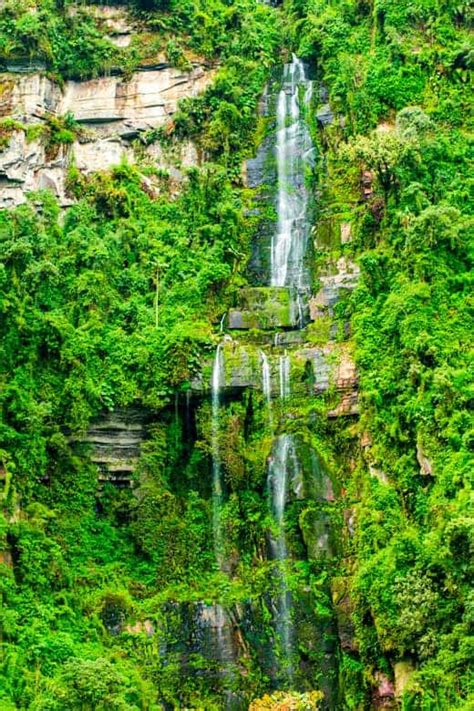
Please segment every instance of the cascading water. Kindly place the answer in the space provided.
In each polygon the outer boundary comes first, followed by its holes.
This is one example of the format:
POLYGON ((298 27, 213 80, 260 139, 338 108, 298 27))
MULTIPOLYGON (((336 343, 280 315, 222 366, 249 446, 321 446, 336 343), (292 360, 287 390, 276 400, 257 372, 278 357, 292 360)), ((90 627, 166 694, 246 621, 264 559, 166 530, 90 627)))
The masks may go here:
MULTIPOLYGON (((310 276, 304 262, 310 234, 309 194, 305 182, 307 170, 312 166, 313 145, 300 103, 310 105, 313 83, 307 79, 304 63, 293 55, 292 62, 284 67, 282 86, 278 96, 277 109, 277 143, 276 148, 278 181, 277 206, 278 223, 271 242, 271 286, 291 288, 293 293, 291 305, 297 312, 294 319, 301 329, 304 325, 303 296, 310 291, 310 276)), ((283 664, 279 666, 290 682, 293 675, 293 630, 291 616, 291 597, 287 582, 287 564, 288 554, 284 526, 285 505, 287 499, 289 471, 298 471, 299 465, 292 436, 284 433, 275 439, 268 471, 268 486, 271 510, 277 526, 277 536, 270 539, 271 556, 278 564, 279 589, 275 625, 277 634, 280 639, 283 664)), ((285 401, 291 394, 290 371, 290 359, 286 352, 279 359, 280 400, 285 401)))
POLYGON ((276 536, 270 536, 270 547, 273 560, 277 561, 278 566, 277 571, 278 575, 279 591, 277 597, 275 627, 280 642, 283 663, 279 665, 287 678, 290 682, 293 675, 293 629, 291 617, 291 596, 287 582, 287 566, 288 554, 284 523, 285 509, 288 493, 288 484, 290 475, 293 471, 298 471, 299 465, 296 455, 292 435, 284 434, 276 438, 273 446, 271 458, 269 463, 267 484, 270 498, 270 506, 277 528, 276 536))
MULTIPOLYGON (((293 56, 292 61, 284 67, 282 84, 277 99, 276 161, 277 165, 277 224, 271 240, 271 266, 270 283, 272 287, 288 289, 291 296, 292 322, 304 327, 304 300, 310 293, 310 275, 306 263, 306 255, 310 239, 311 207, 310 195, 306 185, 306 176, 313 163, 313 146, 303 107, 311 102, 312 82, 307 78, 305 67, 301 60, 293 56)), ((300 469, 293 435, 280 434, 274 439, 267 475, 269 508, 274 521, 273 531, 269 538, 269 552, 274 568, 275 594, 273 598, 273 620, 275 636, 277 641, 274 667, 276 684, 288 687, 298 683, 296 671, 297 650, 292 599, 289 584, 290 565, 285 528, 285 511, 290 480, 300 469)), ((214 550, 219 571, 229 573, 231 568, 225 558, 225 544, 221 514, 223 503, 223 479, 221 455, 219 444, 219 423, 222 413, 222 389, 224 385, 224 348, 220 344, 216 350, 212 374, 212 493, 214 550)), ((227 706, 232 707, 228 690, 232 686, 231 655, 232 642, 224 608, 216 607, 215 637, 216 655, 220 663, 223 697, 227 706)), ((267 354, 261 351, 260 356, 262 390, 267 407, 270 430, 276 432, 276 410, 272 413, 272 386, 270 362, 267 354)), ((290 370, 290 356, 285 352, 278 361, 279 392, 283 408, 291 393, 290 370)), ((224 318, 220 328, 224 331, 224 318)))
POLYGON ((291 392, 290 373, 291 361, 285 350, 285 354, 280 356, 279 361, 279 372, 280 394, 280 398, 283 400, 288 398, 291 392))
POLYGON ((308 271, 305 267, 305 256, 310 230, 309 207, 309 196, 305 181, 307 169, 312 165, 313 146, 309 130, 301 110, 300 103, 309 104, 312 93, 312 81, 308 80, 303 62, 293 55, 292 62, 284 67, 283 84, 278 96, 277 111, 277 144, 276 148, 278 181, 277 205, 278 223, 271 244, 271 285, 278 287, 293 287, 297 294, 296 302, 301 326, 303 321, 301 292, 309 289, 310 282, 308 271))
POLYGON ((262 366, 262 385, 263 393, 268 405, 270 405, 271 401, 271 379, 270 366, 268 358, 266 354, 261 350, 260 354, 262 366))
POLYGON ((269 359, 265 353, 261 350, 260 355, 262 367, 262 388, 265 400, 267 405, 268 415, 268 421, 271 429, 273 426, 272 402, 271 400, 272 396, 271 381, 271 375, 269 359))
MULTIPOLYGON (((221 343, 217 347, 213 366, 211 384, 212 416, 212 438, 211 442, 212 454, 212 486, 213 538, 216 561, 220 570, 228 573, 228 565, 225 557, 224 542, 221 519, 223 500, 222 471, 219 442, 219 422, 221 403, 221 391, 225 383, 224 354, 223 347, 221 343)), ((224 608, 220 605, 213 606, 216 650, 214 654, 220 666, 220 680, 222 684, 222 696, 224 708, 230 711, 235 706, 231 688, 235 676, 232 666, 234 659, 233 643, 228 625, 226 623, 224 608)))
POLYGON ((212 483, 213 527, 214 549, 218 566, 222 569, 224 563, 223 550, 223 541, 221 521, 222 495, 223 497, 221 463, 219 445, 219 416, 221 393, 221 389, 224 378, 224 357, 223 348, 220 343, 217 347, 213 365, 211 385, 212 411, 212 439, 211 443, 212 453, 212 483))

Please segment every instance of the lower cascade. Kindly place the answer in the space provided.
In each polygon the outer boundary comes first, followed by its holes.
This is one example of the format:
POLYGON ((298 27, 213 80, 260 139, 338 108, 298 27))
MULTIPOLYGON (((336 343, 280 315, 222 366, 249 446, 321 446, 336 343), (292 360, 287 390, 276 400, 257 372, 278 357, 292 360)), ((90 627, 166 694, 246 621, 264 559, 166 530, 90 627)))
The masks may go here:
POLYGON ((281 646, 282 670, 290 683, 293 677, 293 650, 294 638, 291 614, 292 610, 291 595, 288 585, 288 552, 285 531, 285 508, 288 496, 288 489, 291 465, 298 464, 294 452, 294 444, 291 435, 279 435, 274 442, 268 468, 268 487, 270 503, 270 509, 277 527, 276 532, 270 534, 270 549, 272 559, 277 563, 275 572, 278 579, 280 588, 277 598, 275 627, 278 640, 281 646))
POLYGON ((211 450, 212 448, 212 507, 214 548, 217 562, 219 567, 223 567, 224 563, 223 552, 223 544, 221 520, 221 513, 223 498, 223 486, 219 439, 219 425, 220 403, 222 385, 222 381, 224 373, 224 358, 222 345, 218 345, 216 350, 212 373, 211 391, 212 403, 211 421, 212 433, 211 450))
POLYGON ((283 400, 289 397, 291 392, 290 372, 291 368, 291 362, 289 357, 286 353, 279 357, 279 371, 280 393, 280 398, 283 400))

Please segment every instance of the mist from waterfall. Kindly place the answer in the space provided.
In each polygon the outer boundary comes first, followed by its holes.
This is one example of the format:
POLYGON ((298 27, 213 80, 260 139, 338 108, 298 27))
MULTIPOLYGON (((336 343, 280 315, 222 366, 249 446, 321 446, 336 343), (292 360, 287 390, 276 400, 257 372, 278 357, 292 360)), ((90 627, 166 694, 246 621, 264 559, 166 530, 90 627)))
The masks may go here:
POLYGON ((262 368, 262 390, 266 402, 268 414, 268 422, 272 430, 273 427, 272 397, 271 374, 270 363, 267 355, 262 351, 260 351, 260 355, 262 368))
MULTIPOLYGON (((278 183, 277 204, 278 224, 271 243, 271 285, 279 287, 290 286, 299 291, 309 288, 309 275, 304 263, 309 234, 310 222, 308 212, 309 198, 305 180, 307 170, 312 164, 313 145, 308 127, 302 114, 300 103, 308 105, 312 95, 312 81, 307 78, 304 63, 293 54, 292 62, 284 66, 283 83, 278 96, 277 109, 277 141, 276 150, 278 183)), ((298 299, 298 311, 302 307, 298 299)))

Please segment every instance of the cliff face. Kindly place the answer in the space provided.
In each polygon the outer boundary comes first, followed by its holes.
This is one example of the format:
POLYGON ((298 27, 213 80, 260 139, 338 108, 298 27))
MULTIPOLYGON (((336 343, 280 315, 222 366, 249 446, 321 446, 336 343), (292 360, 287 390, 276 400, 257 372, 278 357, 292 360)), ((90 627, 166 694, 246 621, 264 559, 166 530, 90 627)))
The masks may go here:
MULTIPOLYGON (((160 64, 144 68, 126 79, 120 75, 82 81, 67 81, 61 87, 42 73, 21 72, 0 74, 1 95, 0 104, 0 116, 8 118, 15 122, 9 130, 0 154, 1 207, 12 207, 24 202, 26 192, 44 189, 51 190, 63 207, 72 203, 66 187, 68 169, 73 165, 84 174, 108 169, 126 159, 130 163, 135 162, 136 150, 133 144, 149 131, 165 126, 171 119, 181 98, 197 96, 211 83, 215 72, 197 64, 189 71, 184 72, 170 66, 165 60, 160 64), (52 145, 44 131, 50 117, 65 117, 68 113, 74 117, 76 138, 69 143, 52 145)), ((156 165, 177 170, 180 165, 189 166, 199 162, 192 144, 181 145, 173 156, 165 156, 158 145, 141 145, 141 156, 156 165)))
MULTIPOLYGON (((340 556, 339 485, 311 423, 319 409, 322 426, 341 417, 353 420, 358 415, 357 382, 348 323, 336 318, 335 307, 357 284, 358 268, 344 257, 314 272, 310 237, 315 203, 306 181, 316 162, 310 131, 310 114, 314 109, 313 82, 301 60, 296 58, 275 70, 264 92, 261 116, 267 123, 267 134, 258 153, 242 171, 261 225, 252 235, 252 250, 261 264, 257 284, 238 290, 222 319, 215 364, 205 348, 194 355, 192 379, 176 381, 170 404, 162 410, 139 401, 98 414, 81 432, 66 433, 77 468, 91 465, 96 474, 99 512, 107 496, 132 498, 132 534, 143 553, 154 561, 158 550, 158 577, 167 592, 157 601, 151 618, 140 613, 134 620, 120 595, 106 593, 99 613, 109 636, 145 637, 156 647, 159 663, 158 692, 165 699, 168 687, 181 704, 192 698, 176 681, 166 679, 166 667, 177 664, 189 688, 204 684, 203 697, 212 696, 219 708, 246 708, 257 688, 323 689, 327 708, 336 708, 340 694, 338 678, 339 630, 329 577, 316 590, 305 565, 322 575, 340 556), (160 528, 175 505, 194 511, 196 495, 207 520, 202 524, 209 536, 194 564, 172 562, 176 534, 160 528), (237 500, 245 510, 248 495, 259 512, 251 539, 236 537, 231 528, 241 519, 233 510, 237 500), (229 590, 204 596, 207 577, 215 575, 229 590), (168 589, 166 566, 171 565, 173 580, 182 580, 182 590, 168 589), (261 581, 249 579, 249 565, 260 571, 261 581), (186 582, 188 575, 199 575, 197 591, 186 582), (170 496, 171 510, 160 513, 165 497, 170 496), (310 275, 320 283, 312 295, 310 275), (158 483, 163 475, 170 482, 163 490, 158 483), (264 219, 274 209, 277 218, 264 219)), ((199 164, 196 148, 190 141, 173 141, 171 149, 147 139, 156 128, 171 130, 180 99, 198 98, 214 80, 216 71, 196 63, 186 72, 164 62, 143 67, 126 78, 119 74, 81 81, 68 80, 61 86, 41 72, 20 71, 4 73, 0 110, 8 118, 0 161, 3 207, 11 208, 24 203, 29 191, 46 190, 54 194, 68 221, 68 209, 80 196, 67 191, 71 167, 86 181, 98 171, 103 175, 123 161, 137 164, 143 183, 166 168, 174 179, 183 180, 179 168, 199 164)), ((158 326, 160 293, 157 274, 154 310, 158 326)), ((55 487, 54 467, 42 478, 45 485, 55 487)), ((119 25, 121 42, 126 42, 126 29, 119 25)), ((255 279, 255 255, 250 270, 255 279)))

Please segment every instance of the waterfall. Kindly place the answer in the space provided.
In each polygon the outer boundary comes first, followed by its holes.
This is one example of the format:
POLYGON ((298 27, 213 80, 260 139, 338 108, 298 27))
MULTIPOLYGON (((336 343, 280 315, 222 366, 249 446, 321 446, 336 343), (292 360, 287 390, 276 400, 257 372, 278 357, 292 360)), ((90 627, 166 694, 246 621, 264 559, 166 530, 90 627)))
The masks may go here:
MULTIPOLYGON (((277 197, 276 204, 278 219, 271 243, 271 286, 290 288, 292 320, 300 328, 304 328, 304 297, 310 294, 310 275, 305 263, 306 251, 310 236, 311 219, 309 194, 305 182, 307 170, 312 164, 313 145, 301 104, 309 105, 312 95, 312 82, 307 79, 304 63, 293 55, 291 63, 284 66, 282 86, 277 98, 277 125, 276 148, 277 170, 277 197)), ((287 434, 280 434, 274 441, 268 468, 267 484, 270 510, 274 519, 276 533, 270 537, 270 553, 275 565, 275 579, 278 585, 274 617, 275 633, 280 645, 279 669, 287 684, 293 681, 295 651, 291 595, 288 585, 288 554, 284 523, 290 477, 301 472, 293 437, 287 434)), ((290 369, 291 363, 286 351, 279 358, 279 385, 281 402, 285 401, 291 395, 290 369)), ((270 397, 270 374, 267 357, 261 353, 263 390, 268 402, 270 397)), ((278 333, 275 337, 275 346, 279 345, 278 333)))
POLYGON ((175 432, 174 437, 174 441, 176 450, 178 450, 180 439, 180 430, 181 426, 179 412, 179 395, 176 390, 174 401, 174 428, 175 432))
MULTIPOLYGON (((219 422, 221 402, 221 390, 225 383, 224 356, 223 345, 219 344, 216 350, 212 372, 211 387, 212 417, 212 438, 211 442, 212 454, 212 501, 214 550, 217 564, 221 571, 226 572, 228 566, 225 558, 224 543, 221 520, 221 513, 223 501, 222 472, 219 442, 219 422)), ((215 655, 220 667, 223 700, 225 709, 232 709, 232 693, 228 687, 232 686, 235 674, 228 662, 234 661, 233 644, 229 628, 226 624, 224 608, 220 605, 213 606, 215 618, 215 634, 216 648, 215 655)))
POLYGON ((221 391, 224 379, 224 356, 222 344, 218 344, 216 351, 213 367, 211 385, 212 411, 212 438, 211 442, 212 458, 212 485, 213 529, 214 547, 217 563, 221 569, 223 566, 223 540, 221 522, 222 494, 222 476, 219 446, 219 418, 221 391))
POLYGON ((266 354, 262 351, 260 351, 261 362, 262 366, 262 388, 264 397, 266 401, 268 413, 268 422, 271 429, 273 426, 272 404, 271 399, 272 395, 271 384, 271 376, 270 365, 269 360, 266 354))
POLYGON ((277 535, 270 537, 270 546, 272 558, 278 563, 277 573, 279 585, 279 590, 277 598, 275 627, 277 635, 280 641, 283 661, 283 670, 287 677, 291 680, 293 673, 292 659, 294 650, 291 614, 291 596, 287 582, 287 565, 288 555, 286 537, 284 527, 284 517, 288 491, 288 483, 291 472, 298 471, 299 465, 295 451, 293 437, 287 433, 276 438, 269 463, 267 484, 269 493, 271 512, 277 526, 277 535))
POLYGON ((191 390, 187 390, 185 394, 185 441, 188 441, 191 435, 191 390))
POLYGON ((270 405, 271 401, 271 378, 269 361, 267 355, 262 351, 260 351, 261 360, 262 364, 262 383, 263 393, 268 405, 270 405))
MULTIPOLYGON (((283 84, 278 96, 277 109, 277 143, 276 148, 278 183, 277 206, 278 222, 276 231, 272 238, 271 249, 271 286, 294 286, 298 291, 309 287, 309 276, 304 264, 305 253, 309 235, 308 191, 305 185, 305 176, 307 167, 311 166, 313 147, 308 127, 301 115, 300 106, 300 90, 304 89, 303 102, 309 104, 312 94, 312 82, 307 79, 303 62, 293 55, 292 62, 284 66, 283 84)), ((299 319, 302 325, 301 304, 298 302, 299 319)))
POLYGON ((289 356, 287 355, 285 350, 285 354, 280 356, 279 361, 279 371, 280 393, 280 398, 283 400, 289 397, 291 391, 290 376, 290 369, 291 365, 289 356))

